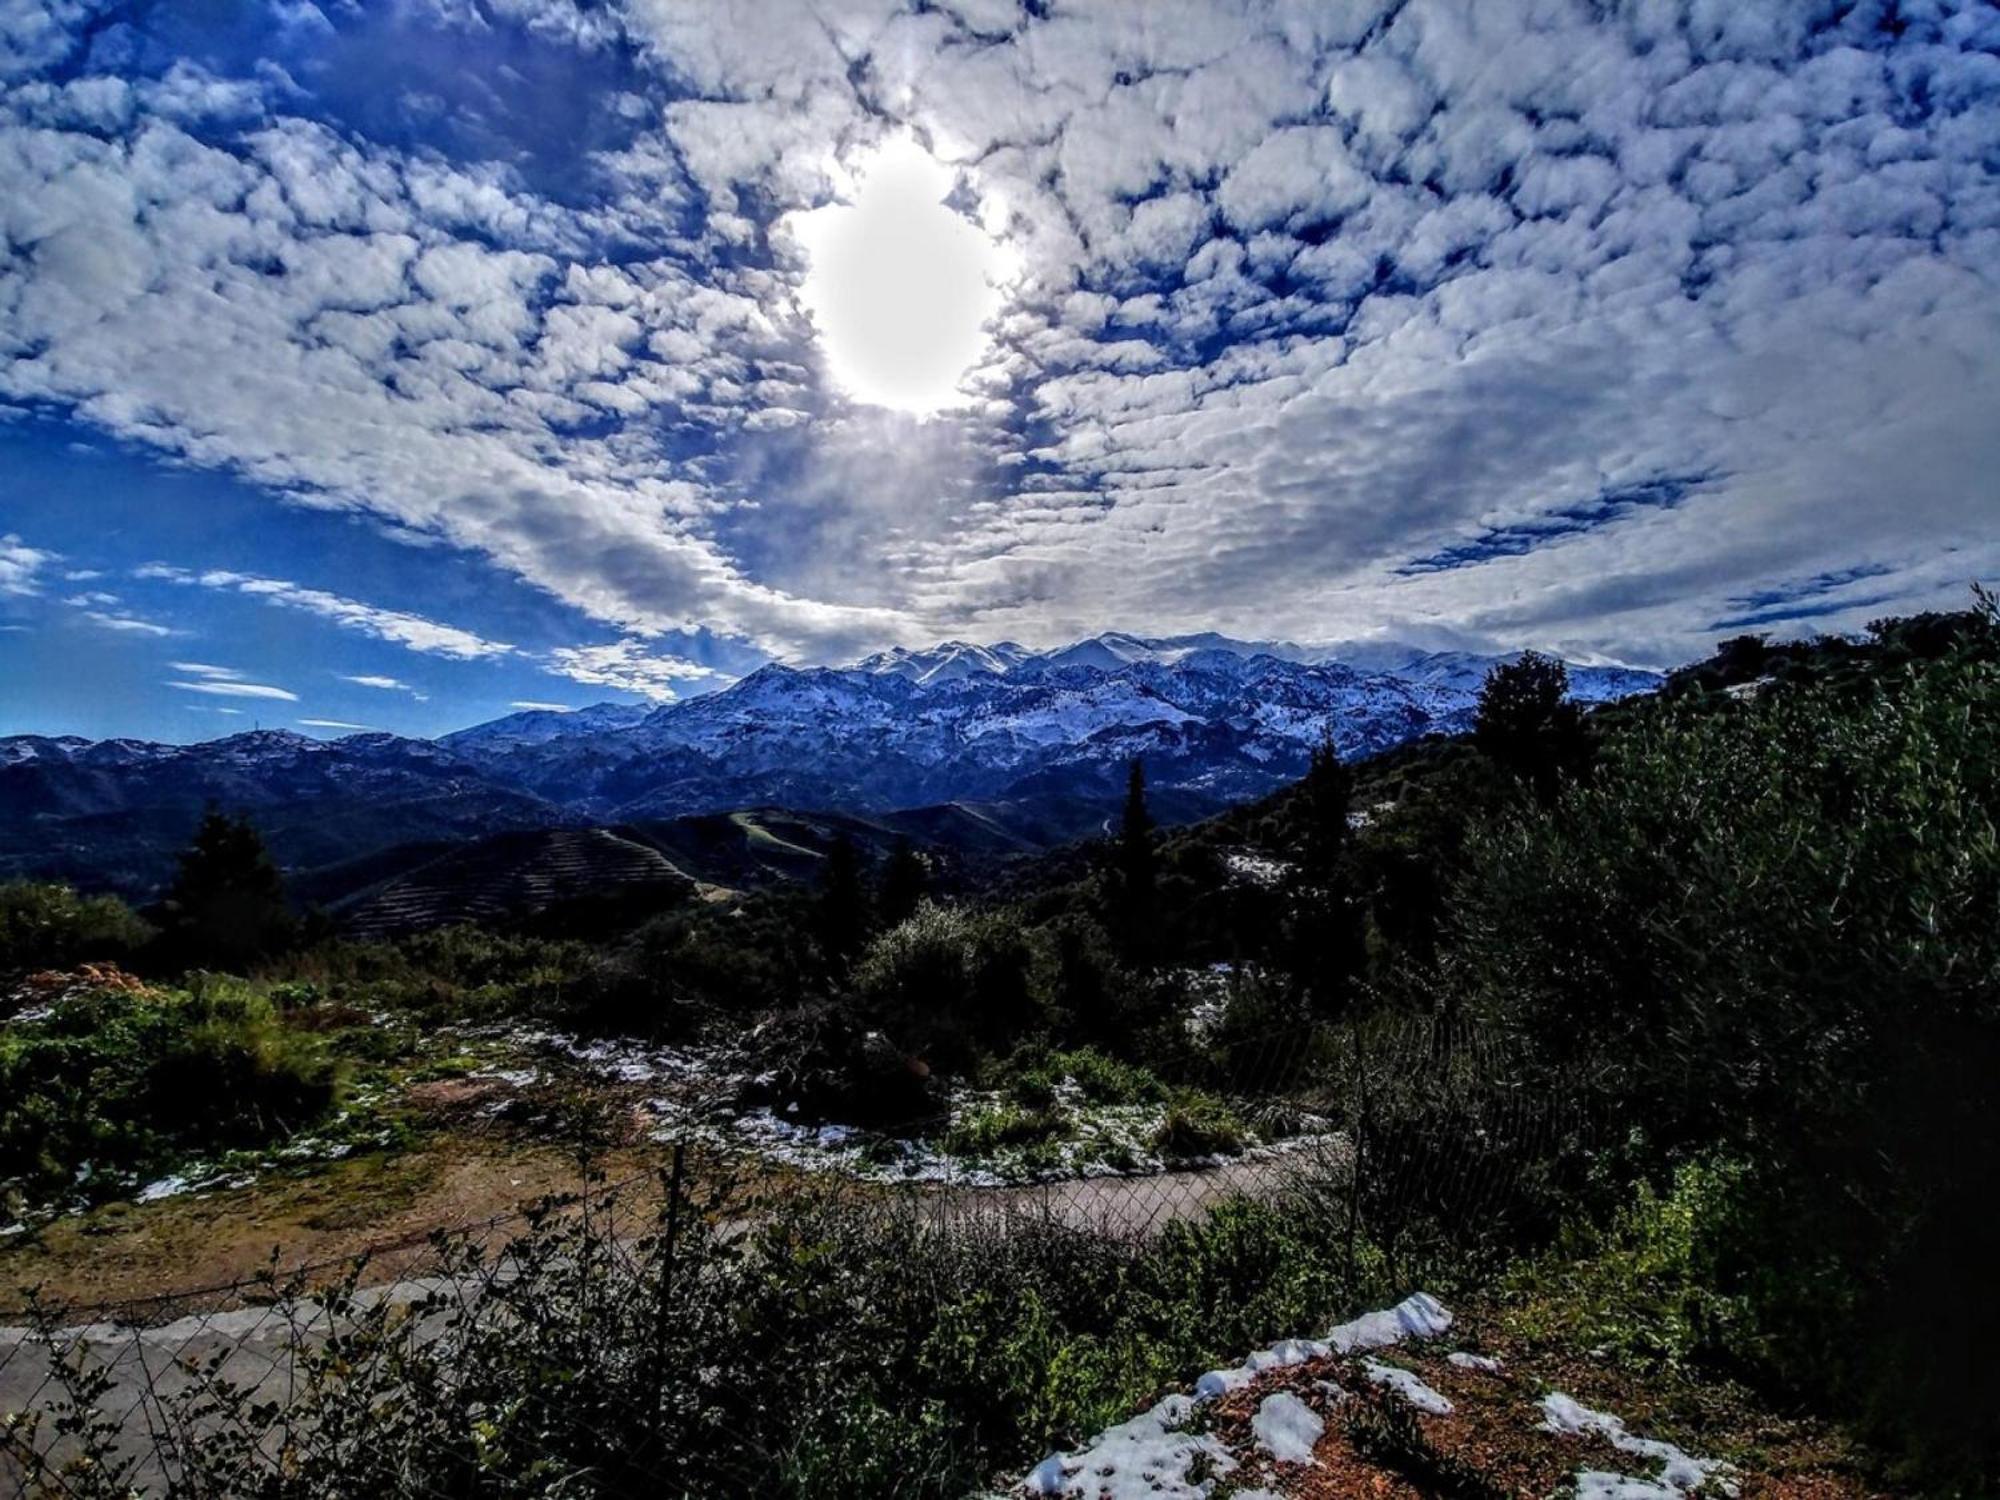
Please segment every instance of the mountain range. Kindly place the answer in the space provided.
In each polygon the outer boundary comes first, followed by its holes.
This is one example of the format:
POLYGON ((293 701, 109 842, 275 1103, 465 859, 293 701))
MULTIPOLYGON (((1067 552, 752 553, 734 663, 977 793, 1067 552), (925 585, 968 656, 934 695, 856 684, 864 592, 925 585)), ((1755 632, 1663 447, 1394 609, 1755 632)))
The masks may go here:
MULTIPOLYGON (((1143 758, 1157 816, 1169 821, 1198 817, 1295 779, 1324 732, 1351 759, 1425 735, 1469 728, 1491 657, 1374 646, 1364 655, 1205 636, 1155 638, 1107 633, 1052 651, 951 641, 923 651, 893 649, 837 669, 767 666, 712 694, 658 706, 606 703, 571 712, 527 711, 430 740, 367 732, 328 741, 268 729, 190 745, 29 735, 0 739, 0 874, 47 874, 139 896, 159 887, 201 810, 211 803, 249 814, 286 868, 302 876, 404 845, 441 846, 503 832, 647 824, 749 808, 815 809, 869 815, 948 807, 1004 840, 1035 847, 1093 830, 1115 804, 1129 762, 1143 758)), ((1590 704, 1653 689, 1658 675, 1620 667, 1571 666, 1572 697, 1590 704)))

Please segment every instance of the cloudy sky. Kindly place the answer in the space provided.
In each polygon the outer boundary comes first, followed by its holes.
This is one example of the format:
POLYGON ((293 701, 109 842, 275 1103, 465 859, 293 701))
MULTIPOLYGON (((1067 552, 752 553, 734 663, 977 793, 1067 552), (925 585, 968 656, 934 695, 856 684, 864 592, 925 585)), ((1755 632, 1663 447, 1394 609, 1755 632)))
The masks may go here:
POLYGON ((1104 629, 1554 649, 1663 665, 1737 631, 1846 629, 1888 612, 1956 603, 2000 564, 2000 6, 1803 0, 1278 0, 1274 3, 762 0, 211 0, 211 4, 0 1, 0 729, 201 737, 254 723, 435 732, 526 704, 699 693, 767 660, 828 661, 951 637, 1048 644, 1104 629))

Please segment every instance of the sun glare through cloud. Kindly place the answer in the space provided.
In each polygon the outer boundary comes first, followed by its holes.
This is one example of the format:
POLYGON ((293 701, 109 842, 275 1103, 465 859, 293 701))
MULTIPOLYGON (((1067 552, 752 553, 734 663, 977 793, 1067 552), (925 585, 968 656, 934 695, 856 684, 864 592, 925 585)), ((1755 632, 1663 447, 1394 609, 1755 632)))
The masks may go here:
POLYGON ((985 231, 946 204, 955 174, 907 136, 887 144, 856 169, 853 199, 798 214, 792 229, 811 267, 799 293, 816 328, 830 372, 842 391, 858 401, 924 416, 967 403, 961 383, 987 347, 986 325, 999 306, 1010 257, 985 231))

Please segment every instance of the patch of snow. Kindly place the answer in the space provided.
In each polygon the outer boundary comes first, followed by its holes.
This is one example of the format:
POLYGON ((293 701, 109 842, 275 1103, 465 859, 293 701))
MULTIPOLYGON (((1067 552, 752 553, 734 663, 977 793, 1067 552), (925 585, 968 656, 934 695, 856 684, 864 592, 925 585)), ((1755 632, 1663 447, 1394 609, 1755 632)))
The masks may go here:
POLYGON ((185 1175, 173 1174, 144 1185, 136 1194, 134 1201, 140 1204, 148 1204, 187 1192, 193 1185, 185 1175))
POLYGON ((1598 1437, 1620 1451, 1653 1460, 1662 1466, 1654 1480, 1641 1481, 1591 1470, 1578 1474, 1578 1496, 1593 1495, 1596 1500, 1677 1500, 1715 1478, 1719 1489, 1728 1496, 1736 1494, 1736 1485, 1729 1477, 1730 1466, 1721 1461, 1693 1457, 1672 1443, 1632 1436, 1621 1418, 1583 1406, 1567 1395, 1557 1392, 1544 1397, 1542 1429, 1559 1434, 1598 1437), (1586 1490, 1586 1480, 1607 1482, 1636 1488, 1586 1490))
POLYGON ((1485 1356, 1463 1351, 1454 1351, 1447 1356, 1448 1362, 1456 1367, 1488 1373, 1497 1372, 1500 1368, 1500 1361, 1496 1358, 1485 1356))
POLYGON ((494 1069, 476 1073, 470 1076, 480 1079, 489 1079, 517 1089, 533 1086, 541 1081, 543 1075, 539 1069, 530 1067, 517 1069, 494 1069))
POLYGON ((1264 888, 1277 887, 1291 868, 1290 863, 1248 850, 1233 850, 1223 856, 1224 867, 1237 882, 1264 888))
POLYGON ((1252 1421, 1252 1430, 1258 1444, 1279 1463, 1312 1463, 1315 1448, 1326 1427, 1323 1419, 1295 1395, 1289 1392, 1277 1392, 1265 1397, 1252 1421))
MULTIPOLYGON (((1091 1500, 1203 1500, 1213 1492, 1209 1480, 1190 1477, 1198 1459, 1207 1476, 1224 1476, 1236 1467, 1235 1461, 1211 1434, 1191 1435, 1184 1431, 1198 1404, 1237 1390, 1265 1371, 1293 1366, 1337 1352, 1384 1347, 1407 1338, 1435 1336, 1449 1326, 1453 1317, 1436 1299, 1420 1291, 1393 1308, 1367 1314, 1335 1329, 1328 1340, 1285 1340, 1252 1354, 1238 1367, 1208 1372, 1197 1382, 1193 1396, 1172 1395, 1141 1416, 1102 1433, 1089 1446, 1072 1454, 1051 1454, 1023 1480, 1017 1492, 1035 1496, 1087 1497, 1091 1500)), ((1323 1431, 1323 1422, 1295 1397, 1272 1396, 1261 1405, 1253 1426, 1264 1445, 1304 1439, 1305 1422, 1284 1403, 1291 1401, 1323 1431)), ((1266 1490, 1239 1493, 1238 1500, 1250 1500, 1266 1490)), ((1326 1387, 1334 1400, 1343 1398, 1337 1388, 1326 1387)))
POLYGON ((1279 1342, 1252 1354, 1239 1366, 1206 1372, 1197 1381, 1193 1392, 1197 1400, 1213 1399, 1249 1383, 1258 1376, 1271 1370, 1292 1367, 1334 1353, 1331 1346, 1320 1341, 1291 1339, 1279 1342))
POLYGON ((1418 1410, 1435 1415, 1448 1415, 1454 1410, 1452 1403, 1409 1370, 1372 1360, 1364 1360, 1364 1372, 1369 1380, 1392 1390, 1403 1400, 1418 1410))
POLYGON ((1575 1500, 1684 1500, 1684 1492, 1647 1480, 1637 1479, 1608 1472, 1585 1470, 1575 1476, 1575 1500))
POLYGON ((1191 1477, 1197 1472, 1223 1476, 1237 1466, 1218 1440, 1210 1434, 1191 1434, 1182 1430, 1192 1414, 1194 1405, 1186 1396, 1169 1396, 1148 1412, 1103 1432, 1089 1447, 1071 1455, 1051 1454, 1029 1474, 1022 1487, 1027 1495, 1088 1497, 1092 1500, 1205 1500, 1212 1488, 1208 1480, 1191 1477))
POLYGON ((1327 1335, 1327 1341, 1338 1352, 1343 1354, 1389 1346, 1407 1339, 1439 1336, 1450 1327, 1453 1315, 1429 1294, 1417 1292, 1390 1309, 1368 1313, 1334 1329, 1327 1335))

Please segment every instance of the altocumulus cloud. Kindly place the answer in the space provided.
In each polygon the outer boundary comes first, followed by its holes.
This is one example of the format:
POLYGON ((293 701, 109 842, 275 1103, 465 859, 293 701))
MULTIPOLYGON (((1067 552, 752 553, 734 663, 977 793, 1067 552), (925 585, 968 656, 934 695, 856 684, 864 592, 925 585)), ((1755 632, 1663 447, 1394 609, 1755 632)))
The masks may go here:
MULTIPOLYGON (((96 45, 87 5, 17 0, 0 32, 1 399, 57 406, 180 462, 229 468, 292 499, 468 549, 607 625, 619 641, 548 658, 562 676, 664 698, 691 667, 643 643, 697 627, 774 654, 812 658, 954 634, 1044 641, 1107 624, 1324 638, 1407 629, 1653 658, 1692 649, 1738 600, 1844 578, 1798 596, 1830 627, 1900 604, 1946 601, 1997 557, 1989 477, 2000 463, 2000 11, 1979 2, 1838 6, 1818 0, 1671 0, 1614 7, 1536 0, 1020 6, 977 0, 930 5, 527 0, 397 24, 512 30, 605 86, 590 150, 500 104, 446 150, 377 139, 295 73, 96 45), (832 202, 851 160, 906 130, 959 173, 960 201, 1016 264, 963 407, 928 423, 857 407, 835 389, 799 297, 807 266, 789 219, 832 202)), ((447 658, 506 654, 506 643, 268 577, 187 574, 447 658)), ((0 542, 0 589, 32 587, 39 562, 0 542)))

